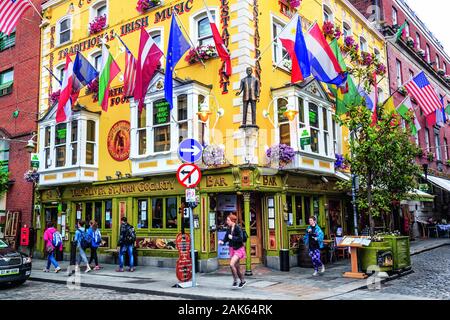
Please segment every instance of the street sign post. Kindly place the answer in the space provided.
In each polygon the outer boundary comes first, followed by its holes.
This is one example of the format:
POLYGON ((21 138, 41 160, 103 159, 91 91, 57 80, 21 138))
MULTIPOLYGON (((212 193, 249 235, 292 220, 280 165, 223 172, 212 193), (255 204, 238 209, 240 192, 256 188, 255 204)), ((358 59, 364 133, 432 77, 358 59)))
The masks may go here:
POLYGON ((186 193, 185 194, 186 198, 186 202, 189 203, 196 202, 196 194, 195 189, 186 189, 186 193))
POLYGON ((197 165, 193 164, 183 164, 178 168, 177 173, 177 178, 180 184, 184 186, 186 188, 194 188, 200 183, 201 177, 201 171, 199 167, 197 165))
POLYGON ((178 148, 178 155, 180 159, 184 162, 189 163, 194 163, 200 161, 202 157, 203 146, 196 140, 194 139, 184 139, 180 144, 178 148))

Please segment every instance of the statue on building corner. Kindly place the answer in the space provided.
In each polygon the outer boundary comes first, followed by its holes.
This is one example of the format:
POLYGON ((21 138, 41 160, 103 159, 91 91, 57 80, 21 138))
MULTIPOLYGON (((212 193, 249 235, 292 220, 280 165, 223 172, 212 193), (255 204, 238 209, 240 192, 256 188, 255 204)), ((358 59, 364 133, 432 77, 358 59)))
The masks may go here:
POLYGON ((247 127, 247 117, 248 105, 251 104, 252 118, 252 127, 256 127, 256 103, 259 102, 260 96, 260 80, 253 76, 253 70, 250 66, 246 69, 247 77, 241 80, 240 89, 236 94, 237 97, 243 94, 243 120, 242 127, 247 127))

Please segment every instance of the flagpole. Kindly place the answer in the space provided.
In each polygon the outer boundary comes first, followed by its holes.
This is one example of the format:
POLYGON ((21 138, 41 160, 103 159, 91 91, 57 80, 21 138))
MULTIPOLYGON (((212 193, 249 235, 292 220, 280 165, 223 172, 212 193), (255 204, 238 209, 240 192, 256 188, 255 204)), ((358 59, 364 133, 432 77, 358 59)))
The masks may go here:
POLYGON ((41 14, 37 9, 33 3, 29 0, 26 1, 32 6, 35 11, 39 16, 42 20, 44 20, 43 16, 41 14))
POLYGON ((202 64, 205 69, 206 67, 206 66, 204 62, 201 58, 197 51, 197 50, 186 29, 181 21, 178 16, 178 15, 175 10, 172 10, 172 11, 175 15, 176 20, 180 23, 191 44, 193 49, 194 50, 196 54, 199 59, 199 60, 202 64))
POLYGON ((46 66, 43 66, 50 74, 52 76, 57 80, 60 85, 62 85, 62 81, 55 76, 46 66))

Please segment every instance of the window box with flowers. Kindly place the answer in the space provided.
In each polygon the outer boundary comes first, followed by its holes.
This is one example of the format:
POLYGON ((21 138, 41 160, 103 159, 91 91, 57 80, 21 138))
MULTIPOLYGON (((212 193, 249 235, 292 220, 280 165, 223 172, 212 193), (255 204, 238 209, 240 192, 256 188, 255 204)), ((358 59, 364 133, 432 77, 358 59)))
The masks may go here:
POLYGON ((361 52, 361 64, 364 66, 371 66, 374 61, 374 58, 372 54, 367 52, 361 52))
POLYGON ((413 38, 411 37, 407 37, 406 42, 407 46, 411 48, 414 48, 415 46, 415 42, 413 38))
POLYGON ((301 0, 291 0, 289 1, 290 5, 291 8, 295 8, 295 9, 299 7, 301 4, 301 0))
POLYGON ((214 58, 218 56, 215 47, 212 45, 207 45, 203 46, 200 46, 194 49, 191 49, 188 54, 187 54, 185 59, 190 65, 200 62, 200 59, 204 61, 206 61, 214 58))
POLYGON ((137 1, 136 10, 141 14, 154 9, 162 5, 164 1, 160 0, 139 0, 137 1))
POLYGON ((268 164, 271 166, 276 167, 281 169, 285 167, 292 162, 295 156, 295 152, 293 148, 285 144, 276 144, 271 147, 266 151, 266 155, 268 160, 268 164))
POLYGON ((376 63, 376 69, 375 71, 377 76, 383 77, 386 74, 387 70, 387 66, 382 63, 376 63))
POLYGON ((58 101, 60 96, 61 90, 60 90, 53 92, 50 96, 50 106, 51 106, 55 105, 58 101))
POLYGON ((417 52, 417 54, 423 58, 425 58, 426 55, 424 50, 422 49, 418 49, 417 52))
POLYGON ((215 145, 213 144, 206 147, 203 152, 203 162, 209 167, 219 167, 224 165, 225 163, 225 154, 224 147, 219 145, 215 145))
POLYGON ((94 18, 92 22, 90 22, 89 27, 89 31, 90 35, 96 34, 97 33, 101 31, 106 27, 107 23, 107 18, 106 14, 104 15, 98 16, 94 18))
POLYGON ((341 154, 335 154, 335 170, 344 170, 348 169, 347 161, 343 155, 341 154))
POLYGON ((434 161, 434 153, 430 152, 428 152, 427 155, 427 160, 430 162, 434 161))

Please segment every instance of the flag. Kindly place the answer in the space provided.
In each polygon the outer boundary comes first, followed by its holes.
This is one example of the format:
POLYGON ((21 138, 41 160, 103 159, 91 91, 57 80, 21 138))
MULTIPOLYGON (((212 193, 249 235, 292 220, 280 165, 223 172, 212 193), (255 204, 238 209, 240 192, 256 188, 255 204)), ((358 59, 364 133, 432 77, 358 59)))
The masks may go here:
POLYGON ((125 53, 125 61, 124 84, 124 91, 123 95, 126 97, 129 97, 134 95, 134 93, 136 82, 137 61, 129 49, 120 37, 120 36, 116 35, 117 37, 124 47, 126 52, 125 53))
POLYGON ((411 133, 412 135, 416 135, 417 133, 421 128, 420 124, 415 116, 414 115, 414 120, 411 119, 408 114, 410 112, 414 113, 414 109, 412 105, 412 103, 409 97, 408 97, 397 107, 397 111, 401 116, 401 117, 407 121, 410 127, 411 133))
POLYGON ((113 79, 121 72, 119 67, 108 50, 105 44, 102 44, 102 65, 100 73, 99 84, 99 92, 98 94, 99 104, 105 112, 108 110, 108 105, 109 93, 110 85, 113 79))
POLYGON ((173 107, 173 71, 175 67, 178 62, 190 47, 188 42, 179 27, 175 19, 175 15, 172 15, 172 19, 169 39, 166 65, 165 76, 165 98, 169 104, 171 110, 173 107))
POLYGON ((374 104, 373 111, 372 120, 372 124, 370 125, 374 126, 377 124, 378 120, 378 110, 377 106, 378 102, 378 86, 376 74, 374 71, 373 76, 373 81, 374 83, 372 92, 374 101, 373 106, 374 104))
POLYGON ((213 18, 208 8, 207 9, 207 13, 210 24, 211 27, 216 48, 218 54, 225 66, 225 73, 228 77, 232 75, 231 57, 229 52, 227 48, 224 43, 213 18))
POLYGON ((98 77, 99 73, 97 71, 87 59, 78 51, 74 62, 73 69, 74 74, 79 81, 83 86, 86 86, 98 77))
POLYGON ((286 50, 291 58, 292 62, 291 83, 296 83, 302 81, 311 75, 311 67, 309 61, 308 52, 306 46, 305 40, 302 31, 302 27, 300 15, 296 14, 293 18, 280 34, 279 38, 283 46, 286 50))
POLYGON ((442 123, 442 127, 444 127, 446 122, 447 122, 447 117, 445 109, 444 95, 443 97, 442 95, 440 99, 442 108, 438 111, 441 113, 440 119, 441 118, 442 123))
POLYGON ((13 32, 20 18, 32 5, 26 0, 2 0, 0 3, 0 32, 5 33, 3 34, 9 35, 13 32))
POLYGON ((399 29, 396 34, 396 38, 397 40, 401 39, 404 34, 406 30, 405 27, 406 29, 407 22, 405 21, 401 27, 399 29))
POLYGON ((339 86, 345 83, 347 79, 347 72, 344 72, 338 62, 324 36, 318 24, 316 22, 305 37, 306 46, 308 51, 309 60, 311 67, 311 72, 316 79, 322 82, 339 86))
POLYGON ((432 128, 437 122, 436 112, 434 112, 430 113, 430 114, 426 116, 426 122, 428 127, 432 128))
POLYGON ((425 115, 427 116, 432 113, 437 109, 441 109, 441 104, 438 97, 436 93, 423 72, 422 72, 405 85, 405 87, 409 94, 415 98, 418 102, 425 115))
POLYGON ((71 116, 72 112, 72 95, 74 78, 73 69, 74 65, 68 54, 66 56, 66 61, 62 86, 57 108, 56 117, 56 123, 64 122, 68 120, 71 116))
POLYGON ((163 53, 157 45, 152 38, 147 32, 144 27, 141 28, 139 52, 136 71, 136 85, 134 91, 134 98, 138 103, 139 112, 140 110, 141 112, 144 105, 144 101, 147 91, 149 85, 160 63, 160 60, 163 55, 163 53))

